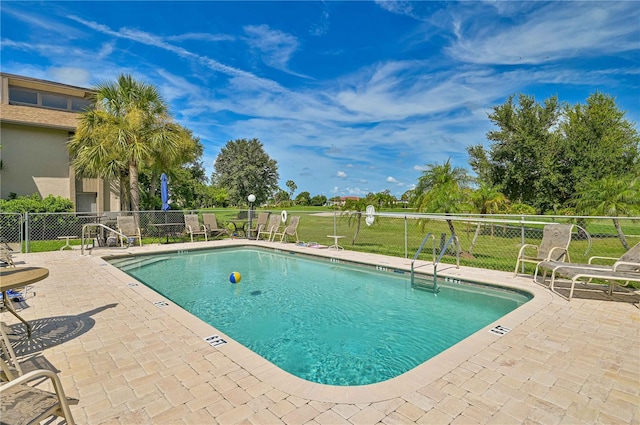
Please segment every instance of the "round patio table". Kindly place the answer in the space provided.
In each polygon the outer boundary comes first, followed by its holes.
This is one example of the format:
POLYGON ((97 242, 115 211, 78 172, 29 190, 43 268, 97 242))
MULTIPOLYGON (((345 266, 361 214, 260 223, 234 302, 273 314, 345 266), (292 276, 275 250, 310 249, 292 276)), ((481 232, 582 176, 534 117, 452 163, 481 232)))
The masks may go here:
POLYGON ((28 336, 31 337, 31 327, 28 322, 19 316, 11 304, 11 300, 8 297, 6 292, 12 289, 23 287, 42 280, 49 276, 49 270, 41 267, 14 267, 0 269, 0 291, 3 297, 3 304, 7 310, 23 323, 24 323, 27 329, 28 336))

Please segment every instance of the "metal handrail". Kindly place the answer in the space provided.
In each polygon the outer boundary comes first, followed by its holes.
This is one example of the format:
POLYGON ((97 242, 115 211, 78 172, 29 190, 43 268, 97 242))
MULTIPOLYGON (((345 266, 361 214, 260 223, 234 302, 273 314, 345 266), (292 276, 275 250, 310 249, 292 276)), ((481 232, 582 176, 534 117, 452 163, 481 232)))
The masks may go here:
POLYGON ((428 233, 423 240, 423 241, 416 253, 411 263, 411 285, 414 286, 414 263, 429 237, 433 238, 433 251, 432 249, 433 257, 433 288, 434 292, 438 292, 437 277, 437 267, 450 245, 455 242, 456 252, 456 268, 459 269, 460 251, 460 247, 459 238, 454 234, 447 240, 439 254, 437 260, 435 254, 435 237, 432 233, 428 233))
POLYGON ((82 229, 81 240, 81 255, 84 255, 85 239, 85 229, 88 227, 101 227, 109 231, 118 235, 127 240, 127 244, 126 248, 129 248, 131 246, 131 242, 128 236, 113 229, 103 224, 99 223, 88 223, 83 225, 82 229))
POLYGON ((413 287, 414 281, 414 264, 419 254, 420 254, 426 243, 429 238, 433 239, 433 247, 432 251, 433 257, 433 262, 435 265, 436 259, 435 255, 436 249, 435 251, 436 240, 434 235, 430 232, 428 233, 427 233, 420 246, 416 252, 412 260, 411 265, 411 284, 413 287))

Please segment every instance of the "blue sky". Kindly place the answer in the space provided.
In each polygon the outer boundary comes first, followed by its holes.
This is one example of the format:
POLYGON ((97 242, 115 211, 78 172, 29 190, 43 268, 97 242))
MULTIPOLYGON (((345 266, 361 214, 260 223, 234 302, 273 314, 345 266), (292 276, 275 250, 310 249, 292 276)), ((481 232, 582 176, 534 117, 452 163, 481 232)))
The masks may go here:
POLYGON ((441 163, 450 158, 454 165, 469 168, 466 146, 481 143, 488 146, 485 135, 493 127, 486 114, 513 94, 533 95, 540 103, 555 93, 562 102, 582 103, 596 90, 616 97, 618 106, 636 126, 640 117, 640 2, 538 2, 482 1, 448 2, 357 1, 245 2, 56 1, 24 2, 2 0, 1 9, 1 71, 86 87, 128 73, 159 88, 177 121, 199 136, 205 148, 203 162, 209 176, 220 149, 228 140, 258 138, 271 158, 278 162, 281 188, 292 179, 301 191, 331 196, 360 196, 389 189, 396 197, 413 187, 427 164, 441 163))

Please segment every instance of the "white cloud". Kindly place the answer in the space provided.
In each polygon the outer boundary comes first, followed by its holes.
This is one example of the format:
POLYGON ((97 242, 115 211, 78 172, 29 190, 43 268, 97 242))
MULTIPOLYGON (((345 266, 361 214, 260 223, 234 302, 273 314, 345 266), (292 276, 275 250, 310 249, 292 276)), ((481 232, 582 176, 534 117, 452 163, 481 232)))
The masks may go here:
POLYGON ((342 171, 338 171, 336 174, 337 177, 342 178, 346 178, 347 176, 347 174, 346 173, 342 171))
POLYGON ((245 26, 244 30, 247 35, 247 43, 253 48, 261 52, 261 58, 265 64, 276 69, 295 75, 303 76, 294 72, 289 69, 289 61, 298 48, 299 43, 297 39, 291 35, 278 30, 271 29, 268 25, 262 25, 253 26, 245 26))
POLYGON ((386 179, 386 182, 391 183, 399 183, 398 180, 397 180, 393 177, 392 176, 388 176, 386 179))
POLYGON ((592 2, 551 2, 540 3, 528 10, 520 8, 520 15, 510 27, 491 27, 491 31, 474 24, 482 20, 478 13, 484 5, 456 9, 454 20, 457 41, 447 49, 448 53, 460 60, 471 63, 484 64, 538 64, 559 60, 637 50, 637 38, 633 35, 637 32, 640 10, 635 2, 607 2, 596 8, 592 2))
POLYGON ((89 87, 92 80, 93 76, 87 69, 71 67, 55 67, 49 69, 48 73, 53 81, 55 81, 71 85, 82 87, 89 87))

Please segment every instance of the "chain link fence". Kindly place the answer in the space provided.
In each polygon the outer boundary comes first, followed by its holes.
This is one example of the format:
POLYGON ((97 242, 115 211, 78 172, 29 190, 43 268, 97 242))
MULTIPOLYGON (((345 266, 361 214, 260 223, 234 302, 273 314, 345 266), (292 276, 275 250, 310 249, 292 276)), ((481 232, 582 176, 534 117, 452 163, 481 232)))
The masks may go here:
MULTIPOLYGON (((594 255, 618 258, 626 251, 625 244, 629 247, 640 242, 640 217, 523 216, 433 215, 414 213, 378 213, 330 211, 325 212, 289 210, 287 216, 301 216, 297 231, 300 243, 314 243, 319 249, 338 243, 346 249, 413 259, 427 234, 432 235, 417 258, 430 262, 435 254, 439 254, 453 230, 459 240, 461 265, 498 270, 513 271, 520 247, 524 244, 540 245, 544 225, 548 223, 573 223, 574 227, 569 251, 571 262, 586 262, 589 257, 594 255), (614 223, 614 218, 618 222, 619 232, 614 223), (343 236, 336 240, 332 235, 343 236)), ((138 224, 145 244, 172 241, 189 241, 184 229, 184 213, 215 213, 219 226, 229 230, 229 236, 245 237, 249 222, 248 210, 219 209, 192 211, 148 211, 96 214, 54 213, 31 213, 23 215, 14 213, 0 213, 0 235, 15 251, 32 252, 57 250, 64 246, 66 236, 76 236, 71 241, 71 245, 80 245, 84 225, 98 223, 115 230, 118 215, 134 215, 138 224), (174 224, 171 240, 158 230, 164 227, 156 224, 174 224)), ((86 226, 85 235, 92 244, 106 245, 107 238, 116 236, 101 226, 86 226)), ((440 262, 455 264, 457 252, 450 246, 440 262)), ((534 265, 525 265, 524 273, 532 273, 534 265)), ((258 210, 281 215, 281 210, 258 210)), ((251 219, 256 220, 256 211, 252 211, 251 219)))

